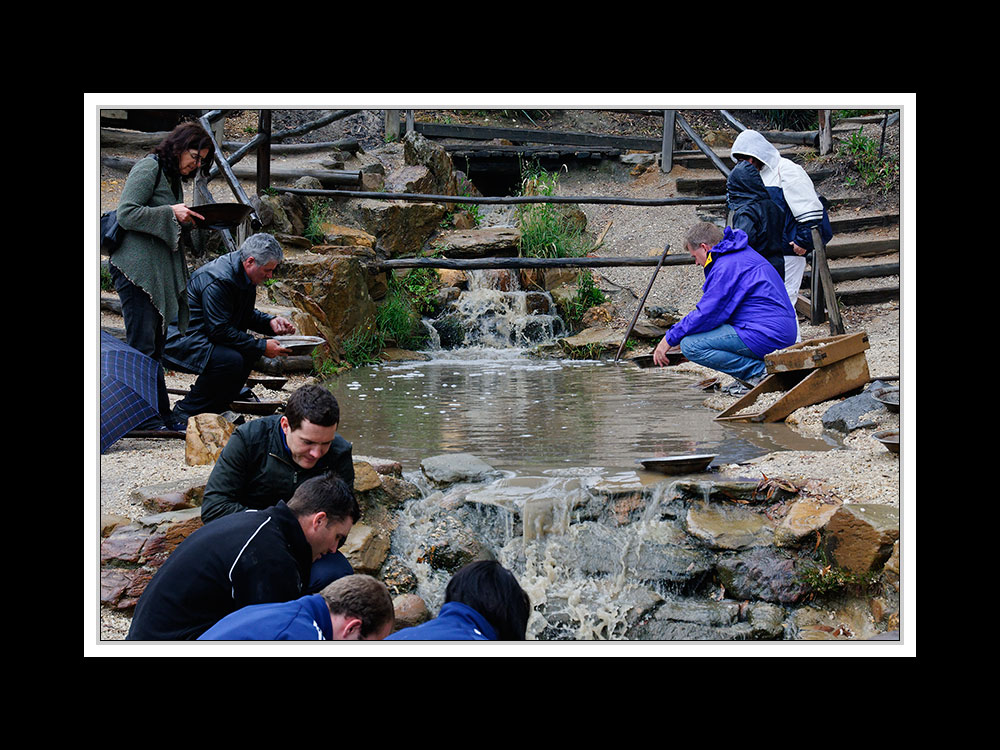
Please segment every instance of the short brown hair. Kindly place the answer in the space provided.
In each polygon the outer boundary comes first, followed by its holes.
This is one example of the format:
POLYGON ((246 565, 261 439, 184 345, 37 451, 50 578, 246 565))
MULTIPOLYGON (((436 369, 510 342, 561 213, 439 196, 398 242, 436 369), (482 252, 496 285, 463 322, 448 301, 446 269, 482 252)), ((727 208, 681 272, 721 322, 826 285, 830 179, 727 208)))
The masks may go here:
POLYGON ((722 229, 716 225, 710 222, 700 222, 692 227, 688 232, 685 239, 685 248, 696 248, 702 244, 706 244, 711 248, 718 244, 723 238, 724 233, 722 229))
POLYGON ((340 419, 340 410, 337 400, 331 391, 319 384, 308 384, 300 387, 289 398, 285 407, 284 414, 292 431, 298 429, 304 419, 314 424, 325 427, 339 425, 340 419))
POLYGON ((332 614, 359 618, 362 622, 360 634, 365 638, 385 628, 386 624, 393 624, 395 620, 393 604, 388 590, 384 583, 368 575, 362 574, 352 574, 336 580, 325 587, 320 593, 326 602, 332 614))

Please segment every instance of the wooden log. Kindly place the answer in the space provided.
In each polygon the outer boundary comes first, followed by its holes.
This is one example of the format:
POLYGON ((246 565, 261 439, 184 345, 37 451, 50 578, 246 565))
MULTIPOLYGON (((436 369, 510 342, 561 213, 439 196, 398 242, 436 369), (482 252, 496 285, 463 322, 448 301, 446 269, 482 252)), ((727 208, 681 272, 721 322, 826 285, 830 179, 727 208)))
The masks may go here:
MULTIPOLYGON (((237 198, 239 202, 252 207, 252 205, 249 199, 222 153, 221 149, 216 141, 209 125, 210 118, 210 114, 203 116, 200 120, 201 124, 212 140, 215 151, 215 160, 231 189, 233 193, 237 198)), ((251 221, 259 225, 260 223, 255 210, 251 208, 251 221)))
POLYGON ((341 190, 326 190, 299 188, 275 187, 274 191, 303 195, 312 195, 334 197, 382 199, 387 200, 408 200, 420 202, 441 202, 446 203, 515 205, 532 203, 541 204, 606 204, 650 206, 725 204, 726 195, 657 198, 653 199, 637 199, 613 197, 577 196, 453 196, 430 194, 373 192, 341 190))
POLYGON ((704 141, 693 129, 683 116, 677 112, 676 119, 678 124, 719 171, 728 179, 731 170, 724 164, 720 158, 704 141))
POLYGON ((335 121, 360 112, 362 110, 335 110, 324 116, 312 121, 306 123, 298 127, 285 130, 272 134, 272 140, 277 141, 281 141, 291 137, 295 137, 325 126, 335 121))
MULTIPOLYGON (((337 150, 355 153, 361 148, 357 138, 347 138, 334 141, 328 141, 304 143, 271 143, 271 154, 287 154, 306 153, 314 151, 337 150)), ((241 142, 226 141, 221 144, 228 151, 237 151, 249 145, 241 142)))
POLYGON ((666 266, 692 265, 695 261, 689 254, 658 258, 653 256, 639 257, 585 257, 563 258, 499 257, 490 257, 470 259, 436 258, 399 258, 381 261, 372 264, 376 271, 409 268, 442 268, 456 270, 536 268, 536 269, 567 268, 629 267, 656 266, 660 264, 666 266))
MULTIPOLYGON (((834 282, 848 281, 866 278, 876 278, 899 275, 900 267, 899 263, 890 263, 865 266, 830 268, 831 276, 834 282)), ((810 288, 812 272, 807 270, 803 276, 801 288, 810 288)))

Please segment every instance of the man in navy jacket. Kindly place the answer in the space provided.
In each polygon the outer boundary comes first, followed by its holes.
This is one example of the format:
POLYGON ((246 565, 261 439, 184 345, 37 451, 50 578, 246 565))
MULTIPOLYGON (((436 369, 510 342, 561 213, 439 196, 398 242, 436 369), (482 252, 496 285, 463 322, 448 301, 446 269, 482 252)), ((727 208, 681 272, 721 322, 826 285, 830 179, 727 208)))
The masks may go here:
POLYGON ((300 598, 309 579, 312 562, 327 553, 336 551, 360 516, 360 510, 351 488, 340 478, 328 475, 314 478, 301 485, 291 499, 267 509, 233 514, 197 529, 175 549, 153 577, 138 601, 127 640, 194 640, 227 614, 249 605, 300 598))
POLYGON ((312 594, 287 602, 261 604, 245 607, 225 617, 200 636, 198 640, 259 641, 291 640, 296 641, 329 640, 382 640, 391 632, 394 625, 394 611, 391 597, 385 585, 372 577, 362 574, 355 574, 336 580, 317 594, 312 594))

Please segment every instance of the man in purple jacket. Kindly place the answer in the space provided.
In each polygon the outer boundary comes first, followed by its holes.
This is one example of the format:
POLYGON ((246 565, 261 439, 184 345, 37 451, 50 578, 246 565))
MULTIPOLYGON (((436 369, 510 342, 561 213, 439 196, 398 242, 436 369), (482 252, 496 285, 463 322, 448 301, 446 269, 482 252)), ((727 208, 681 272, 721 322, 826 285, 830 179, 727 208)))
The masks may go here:
POLYGON ((711 223, 704 222, 693 226, 685 240, 685 248, 705 270, 704 294, 695 309, 669 329, 654 351, 654 363, 661 366, 667 364, 667 352, 681 351, 687 359, 731 376, 748 388, 760 382, 766 375, 764 356, 795 343, 797 335, 795 314, 782 280, 773 266, 749 245, 745 232, 727 227, 723 230, 711 223))

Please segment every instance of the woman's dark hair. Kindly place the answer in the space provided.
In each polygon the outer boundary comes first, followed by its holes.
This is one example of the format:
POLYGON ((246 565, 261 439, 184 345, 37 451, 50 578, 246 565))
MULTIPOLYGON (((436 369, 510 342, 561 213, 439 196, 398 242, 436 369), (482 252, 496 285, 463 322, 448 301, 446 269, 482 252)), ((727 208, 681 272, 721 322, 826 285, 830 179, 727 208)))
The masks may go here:
POLYGON ((496 629, 499 640, 525 640, 531 605, 528 596, 511 573, 495 561, 477 561, 464 566, 450 579, 445 592, 445 602, 458 602, 466 605, 477 611, 496 629))
POLYGON ((158 159, 166 172, 175 176, 179 174, 179 157, 186 150, 200 151, 208 148, 208 156, 201 164, 199 168, 204 175, 208 175, 212 165, 214 156, 214 147, 212 139, 199 122, 189 121, 178 124, 151 152, 157 155, 158 159))

